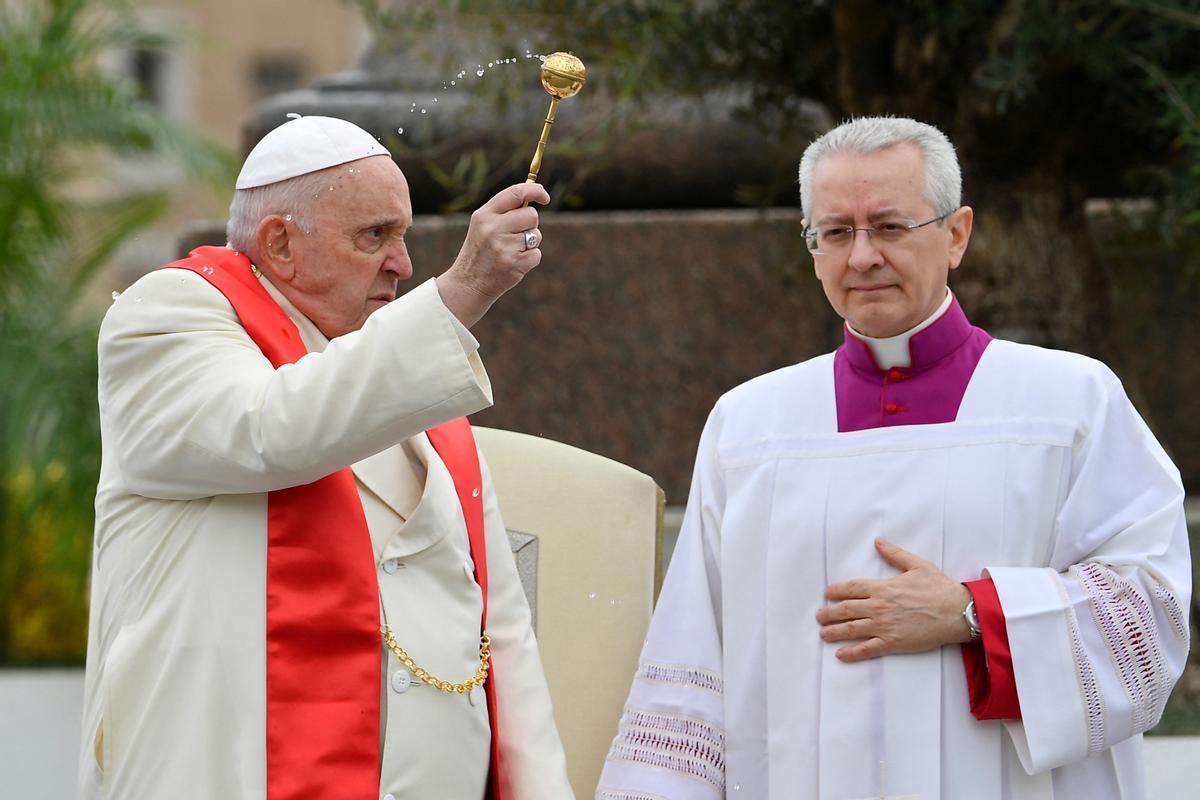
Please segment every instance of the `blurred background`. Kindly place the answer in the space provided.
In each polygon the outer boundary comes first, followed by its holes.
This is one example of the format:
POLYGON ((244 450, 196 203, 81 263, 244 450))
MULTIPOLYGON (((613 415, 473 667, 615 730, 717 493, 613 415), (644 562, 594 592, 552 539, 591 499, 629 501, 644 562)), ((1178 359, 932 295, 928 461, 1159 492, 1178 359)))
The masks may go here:
MULTIPOLYGON (((1005 338, 1084 352, 1109 363, 1180 468, 1190 494, 1200 489, 1200 332, 1200 71, 1200 3, 1193 0, 983 0, 974 3, 762 0, 529 0, 519 3, 454 0, 145 0, 0 0, 0 488, 0 704, 39 675, 61 679, 69 696, 85 651, 93 496, 99 466, 95 334, 112 293, 199 243, 220 244, 234 177, 248 148, 291 113, 334 115, 357 121, 388 144, 410 181, 417 218, 410 240, 418 281, 449 266, 466 227, 466 214, 500 187, 524 179, 548 100, 537 79, 538 55, 570 49, 588 66, 588 85, 561 106, 541 176, 555 200, 543 219, 545 264, 488 316, 477 331, 499 403, 474 421, 557 439, 622 461, 653 476, 665 488, 672 520, 685 502, 695 443, 707 412, 720 393, 757 374, 830 350, 841 340, 800 238, 795 164, 810 138, 852 114, 908 115, 939 125, 958 147, 976 227, 970 251, 951 283, 974 322, 1005 338)), ((1200 667, 1195 656, 1156 733, 1200 735, 1200 667)), ((1200 539, 1200 507, 1189 504, 1193 535, 1200 539)))

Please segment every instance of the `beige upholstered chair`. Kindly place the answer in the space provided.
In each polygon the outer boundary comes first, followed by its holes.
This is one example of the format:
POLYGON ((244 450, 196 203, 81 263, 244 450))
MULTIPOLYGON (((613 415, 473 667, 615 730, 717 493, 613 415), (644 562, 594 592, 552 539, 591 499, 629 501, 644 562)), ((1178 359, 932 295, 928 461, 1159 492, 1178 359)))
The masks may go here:
POLYGON ((656 578, 662 551, 663 493, 650 477, 618 462, 554 441, 508 431, 474 427, 476 438, 489 466, 534 617, 539 645, 565 750, 572 785, 578 799, 592 797, 631 684, 657 592, 656 578))

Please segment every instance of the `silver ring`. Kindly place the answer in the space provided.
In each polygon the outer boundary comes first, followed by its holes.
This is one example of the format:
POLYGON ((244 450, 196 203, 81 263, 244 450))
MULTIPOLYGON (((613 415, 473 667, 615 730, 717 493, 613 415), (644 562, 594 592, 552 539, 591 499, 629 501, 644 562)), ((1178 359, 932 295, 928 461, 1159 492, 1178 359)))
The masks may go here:
POLYGON ((525 250, 529 250, 538 248, 540 243, 540 236, 535 228, 524 232, 525 242, 525 250))

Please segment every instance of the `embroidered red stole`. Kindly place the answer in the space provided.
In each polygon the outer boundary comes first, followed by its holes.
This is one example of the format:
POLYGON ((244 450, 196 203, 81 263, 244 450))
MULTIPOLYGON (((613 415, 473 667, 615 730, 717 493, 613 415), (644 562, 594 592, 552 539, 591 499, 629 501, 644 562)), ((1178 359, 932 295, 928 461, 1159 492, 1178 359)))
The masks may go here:
MULTIPOLYGON (((379 794, 379 760, 381 636, 374 551, 352 472, 348 466, 314 482, 268 493, 266 596, 266 770, 267 800, 360 800, 379 794)), ((201 247, 166 267, 192 270, 218 289, 232 305, 246 331, 276 368, 297 361, 307 352, 296 327, 253 275, 248 257, 225 248, 201 247)), ((451 473, 467 525, 471 553, 483 598, 482 625, 486 625, 487 581, 480 466, 469 424, 462 418, 426 432, 451 473)), ((499 800, 498 739, 493 667, 486 686, 492 733, 492 759, 489 777, 489 797, 499 800)))

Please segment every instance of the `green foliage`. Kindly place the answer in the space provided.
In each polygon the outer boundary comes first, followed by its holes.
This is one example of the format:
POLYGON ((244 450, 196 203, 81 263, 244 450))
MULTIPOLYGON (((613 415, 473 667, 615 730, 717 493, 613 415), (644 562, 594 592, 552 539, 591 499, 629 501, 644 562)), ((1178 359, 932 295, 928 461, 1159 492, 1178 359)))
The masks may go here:
POLYGON ((129 237, 162 216, 170 201, 166 191, 125 192, 110 200, 83 200, 83 186, 96 196, 113 194, 102 167, 118 156, 159 153, 182 163, 192 174, 218 180, 231 174, 228 155, 162 119, 101 70, 100 57, 118 48, 162 46, 162 42, 140 34, 127 6, 90 0, 49 0, 30 4, 0 2, 0 336, 5 344, 0 350, 0 558, 0 662, 58 662, 82 659, 87 615, 86 592, 95 488, 99 470, 95 343, 98 320, 81 296, 89 280, 129 237))

